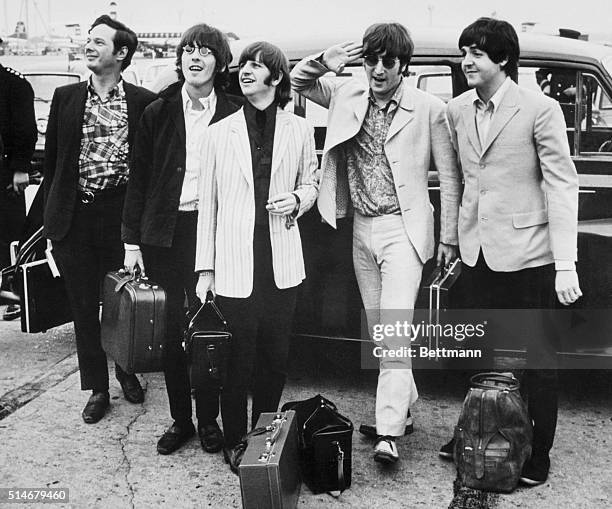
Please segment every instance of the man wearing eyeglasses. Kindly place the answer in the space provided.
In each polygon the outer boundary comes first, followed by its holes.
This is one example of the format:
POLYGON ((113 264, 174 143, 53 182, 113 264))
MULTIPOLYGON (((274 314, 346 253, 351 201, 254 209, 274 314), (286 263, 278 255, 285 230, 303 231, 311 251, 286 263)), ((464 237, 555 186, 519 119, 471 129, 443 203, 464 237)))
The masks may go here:
MULTIPOLYGON (((225 94, 232 56, 227 39, 221 31, 205 24, 198 24, 186 30, 177 49, 176 69, 180 80, 162 91, 159 98, 145 109, 135 141, 134 154, 123 217, 122 236, 125 243, 125 268, 131 272, 137 267, 166 290, 168 301, 168 321, 165 364, 165 379, 173 423, 158 441, 157 449, 160 454, 171 454, 196 433, 193 423, 190 384, 185 353, 181 346, 185 297, 192 309, 200 304, 195 294, 197 276, 194 271, 198 206, 198 188, 200 148, 207 127, 240 109, 239 99, 225 94)), ((213 385, 194 391, 200 441, 204 451, 212 453, 220 451, 223 445, 223 435, 216 421, 219 411, 219 388, 213 385)))
MULTIPOLYGON (((347 217, 354 210, 353 243, 353 259, 355 271, 370 331, 378 323, 394 323, 398 319, 411 321, 424 263, 434 255, 434 227, 433 210, 428 195, 428 171, 432 162, 439 172, 441 199, 441 227, 437 263, 448 265, 456 256, 459 177, 445 117, 445 107, 441 100, 409 86, 405 79, 414 44, 405 27, 397 23, 380 23, 368 27, 361 43, 349 42, 330 47, 321 54, 308 57, 296 65, 291 74, 293 90, 329 110, 318 206, 322 219, 335 228, 337 218, 347 217), (325 76, 329 72, 342 73, 347 66, 356 62, 363 56, 367 84, 355 79, 341 81, 325 76)), ((409 357, 389 357, 381 356, 376 402, 376 429, 366 426, 365 431, 376 436, 374 459, 384 463, 395 463, 399 457, 395 441, 411 428, 409 409, 418 397, 409 357)), ((378 345, 387 351, 411 346, 409 337, 389 335, 378 345)))
MULTIPOLYGON (((93 75, 85 82, 57 88, 53 96, 46 135, 44 177, 45 210, 43 235, 52 241, 54 255, 64 279, 73 314, 82 390, 91 390, 92 394, 82 413, 85 423, 95 423, 101 419, 109 406, 109 384, 106 354, 101 346, 99 313, 100 285, 105 273, 121 266, 123 253, 120 235, 121 215, 130 168, 129 158, 137 123, 144 109, 156 96, 151 92, 123 81, 121 73, 130 63, 137 45, 135 32, 104 14, 94 21, 85 46, 86 65, 93 75)), ((136 375, 126 373, 116 364, 115 372, 126 399, 133 403, 141 403, 145 396, 136 375)))

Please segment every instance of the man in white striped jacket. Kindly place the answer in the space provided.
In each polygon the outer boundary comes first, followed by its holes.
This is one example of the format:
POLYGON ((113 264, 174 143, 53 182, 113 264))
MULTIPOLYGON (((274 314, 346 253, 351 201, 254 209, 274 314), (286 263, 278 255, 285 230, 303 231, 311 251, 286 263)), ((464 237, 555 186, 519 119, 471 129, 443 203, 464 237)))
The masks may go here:
POLYGON ((297 287, 305 277, 302 247, 296 219, 313 205, 318 195, 317 168, 313 130, 305 120, 283 110, 291 94, 288 61, 280 49, 268 43, 258 42, 246 47, 239 59, 241 88, 246 99, 244 108, 209 128, 202 150, 197 247, 195 268, 200 274, 197 290, 200 299, 205 299, 208 291, 212 290, 233 334, 228 370, 229 376, 220 400, 225 440, 224 455, 232 470, 236 471, 244 448, 241 439, 247 430, 247 392, 252 378, 253 406, 251 424, 255 425, 261 412, 276 412, 285 382, 288 345, 296 303, 297 287))

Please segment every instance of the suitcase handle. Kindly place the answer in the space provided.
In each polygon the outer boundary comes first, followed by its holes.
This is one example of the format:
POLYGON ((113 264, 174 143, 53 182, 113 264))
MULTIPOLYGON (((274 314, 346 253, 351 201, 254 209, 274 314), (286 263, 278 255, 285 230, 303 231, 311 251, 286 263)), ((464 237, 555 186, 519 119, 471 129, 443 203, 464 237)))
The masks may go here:
POLYGON ((141 276, 140 268, 137 265, 133 273, 128 273, 122 268, 117 271, 119 275, 126 274, 123 278, 118 281, 114 289, 115 293, 119 293, 123 288, 126 284, 132 281, 137 282, 148 282, 148 277, 144 276, 141 276))
POLYGON ((271 424, 272 432, 269 437, 266 438, 266 451, 270 452, 272 447, 280 435, 283 424, 286 420, 286 417, 281 414, 277 414, 275 418, 271 424))
POLYGON ((266 437, 265 442, 265 450, 260 455, 258 459, 259 462, 266 463, 270 458, 272 453, 272 449, 277 440, 280 435, 283 424, 287 419, 286 414, 282 414, 278 413, 274 418, 270 425, 260 428, 256 428, 249 433, 247 437, 258 435, 267 432, 271 432, 269 436, 266 437))

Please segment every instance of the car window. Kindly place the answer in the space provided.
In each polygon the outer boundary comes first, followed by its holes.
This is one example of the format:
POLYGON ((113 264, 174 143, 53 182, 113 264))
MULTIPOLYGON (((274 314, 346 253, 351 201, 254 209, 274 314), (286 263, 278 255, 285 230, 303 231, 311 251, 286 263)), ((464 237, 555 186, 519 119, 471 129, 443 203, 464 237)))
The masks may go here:
POLYGON ((565 120, 567 131, 568 141, 571 153, 575 155, 574 139, 575 135, 576 95, 576 84, 578 77, 578 72, 574 69, 549 66, 543 67, 539 67, 521 66, 519 69, 518 82, 523 87, 543 93, 554 99, 559 103, 565 120))
POLYGON ((583 112, 582 111, 583 121, 581 122, 580 153, 599 152, 612 153, 612 103, 608 95, 601 85, 597 77, 591 74, 585 73, 582 76, 584 96, 581 101, 583 112))
POLYGON ((453 97, 453 89, 452 76, 450 67, 446 65, 434 66, 422 66, 413 64, 409 68, 409 74, 408 78, 409 82, 417 88, 436 96, 446 103, 453 97))

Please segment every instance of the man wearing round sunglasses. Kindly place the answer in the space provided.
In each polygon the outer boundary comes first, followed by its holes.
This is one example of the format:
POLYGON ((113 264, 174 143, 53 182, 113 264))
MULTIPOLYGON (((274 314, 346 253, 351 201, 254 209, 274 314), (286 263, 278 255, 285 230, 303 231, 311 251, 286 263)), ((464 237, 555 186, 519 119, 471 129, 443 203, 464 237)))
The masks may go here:
MULTIPOLYGON (((195 292, 197 277, 194 271, 198 206, 198 191, 200 147, 207 127, 240 109, 239 99, 225 94, 228 76, 228 68, 232 55, 225 35, 218 29, 199 23, 186 31, 177 50, 176 64, 179 81, 167 87, 143 114, 136 137, 134 154, 123 217, 122 236, 125 246, 125 267, 131 272, 136 266, 167 291, 168 319, 165 377, 171 415, 174 421, 158 442, 157 449, 160 454, 170 454, 183 445, 195 432, 192 418, 191 391, 185 354, 181 345, 185 297, 191 308, 199 305, 195 292)), ((223 435, 216 421, 219 410, 219 388, 212 385, 194 392, 199 437, 204 451, 212 453, 220 451, 223 445, 223 435)))
MULTIPOLYGON (((405 27, 397 23, 380 23, 368 27, 361 42, 348 42, 330 47, 322 53, 305 58, 292 71, 292 85, 295 91, 329 110, 318 205, 322 219, 335 228, 337 218, 347 217, 354 210, 353 237, 353 262, 370 332, 378 324, 412 321, 414 305, 420 284, 423 264, 434 255, 434 226, 433 211, 428 194, 428 171, 432 162, 439 173, 441 200, 441 226, 437 262, 447 265, 456 257, 459 178, 442 101, 410 86, 404 79, 413 50, 413 42, 405 27), (325 77, 330 71, 341 74, 348 65, 355 63, 363 56, 367 85, 356 79, 338 80, 325 77)), ((366 431, 376 436, 374 459, 384 463, 395 463, 399 457, 395 441, 409 429, 409 409, 418 397, 409 357, 378 355, 380 368, 376 400, 376 429, 366 426, 366 431)), ((384 351, 394 350, 409 351, 410 337, 390 335, 375 344, 384 351)))

